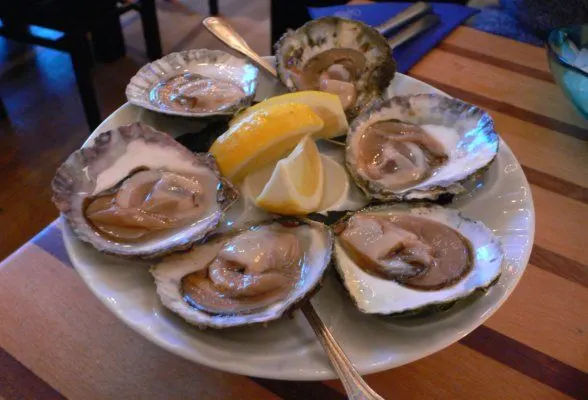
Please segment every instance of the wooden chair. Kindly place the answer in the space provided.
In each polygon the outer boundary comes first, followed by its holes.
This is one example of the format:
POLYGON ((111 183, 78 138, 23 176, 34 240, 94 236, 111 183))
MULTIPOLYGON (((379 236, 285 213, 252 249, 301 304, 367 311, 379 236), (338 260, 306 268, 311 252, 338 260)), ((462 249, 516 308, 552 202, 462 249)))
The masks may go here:
POLYGON ((1 120, 7 117, 7 112, 4 104, 1 98, 0 100, 0 120, 1 120))
POLYGON ((0 35, 18 41, 63 51, 69 53, 88 125, 93 130, 101 121, 100 111, 91 75, 91 68, 95 57, 100 60, 109 61, 119 58, 125 54, 124 40, 120 23, 120 15, 133 9, 140 13, 149 60, 154 60, 161 57, 162 53, 157 17, 154 0, 138 0, 123 3, 117 0, 95 0, 91 1, 69 0, 2 0, 0 6, 0 15, 3 25, 0 29, 0 35), (49 39, 35 35, 28 29, 28 25, 36 25, 64 33, 56 39, 49 39))
POLYGON ((218 1, 216 0, 209 0, 209 11, 212 16, 217 16, 219 13, 218 1))

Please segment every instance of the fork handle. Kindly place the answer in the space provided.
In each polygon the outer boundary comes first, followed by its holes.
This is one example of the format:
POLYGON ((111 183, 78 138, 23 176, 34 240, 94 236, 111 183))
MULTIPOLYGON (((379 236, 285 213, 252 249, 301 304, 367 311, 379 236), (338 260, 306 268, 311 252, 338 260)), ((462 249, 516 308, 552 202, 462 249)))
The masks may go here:
POLYGON ((307 301, 301 308, 304 315, 318 338, 330 361, 341 381, 350 400, 385 400, 375 392, 363 379, 325 325, 317 314, 311 303, 307 301))
POLYGON ((242 54, 253 61, 258 64, 268 72, 275 77, 277 77, 276 69, 269 63, 258 55, 255 51, 251 49, 242 36, 237 33, 226 21, 219 17, 207 17, 202 22, 205 28, 230 48, 242 54))

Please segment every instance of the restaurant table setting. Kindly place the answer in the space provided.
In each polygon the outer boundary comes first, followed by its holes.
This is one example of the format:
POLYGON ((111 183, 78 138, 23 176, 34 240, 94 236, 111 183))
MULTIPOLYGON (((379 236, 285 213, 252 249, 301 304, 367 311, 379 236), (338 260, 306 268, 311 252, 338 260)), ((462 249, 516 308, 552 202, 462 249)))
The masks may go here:
POLYGON ((313 20, 286 35, 275 45, 276 57, 258 57, 224 19, 209 16, 202 25, 245 58, 218 50, 196 49, 171 54, 141 68, 126 88, 128 102, 109 116, 55 173, 53 202, 63 215, 0 264, 0 399, 40 398, 353 398, 588 398, 588 259, 584 250, 588 208, 588 123, 569 103, 549 72, 546 50, 458 26, 476 10, 449 4, 380 4, 310 9, 313 20))

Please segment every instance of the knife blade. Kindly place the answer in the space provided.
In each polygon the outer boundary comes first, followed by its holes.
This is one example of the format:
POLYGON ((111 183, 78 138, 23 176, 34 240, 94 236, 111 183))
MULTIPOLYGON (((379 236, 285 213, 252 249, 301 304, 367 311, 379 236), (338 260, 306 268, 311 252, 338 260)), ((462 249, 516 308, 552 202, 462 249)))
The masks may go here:
POLYGON ((432 14, 428 14, 410 25, 399 32, 387 41, 392 49, 393 49, 410 40, 428 30, 439 23, 440 19, 438 15, 432 14))
POLYGON ((431 11, 431 6, 426 3, 421 1, 416 3, 383 23, 375 27, 382 35, 386 35, 395 29, 405 24, 414 19, 431 11))

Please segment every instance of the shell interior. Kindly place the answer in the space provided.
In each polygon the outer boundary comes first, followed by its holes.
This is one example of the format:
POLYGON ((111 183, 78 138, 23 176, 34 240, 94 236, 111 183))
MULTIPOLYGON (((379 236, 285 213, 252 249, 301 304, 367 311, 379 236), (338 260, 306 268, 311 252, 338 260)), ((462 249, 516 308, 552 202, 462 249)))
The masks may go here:
POLYGON ((454 285, 438 290, 426 291, 410 288, 392 280, 383 279, 367 273, 353 262, 336 237, 334 249, 335 264, 349 294, 357 306, 362 312, 372 314, 399 314, 417 310, 430 306, 447 304, 466 297, 478 289, 485 288, 496 282, 500 274, 504 254, 499 241, 483 223, 464 218, 458 211, 437 206, 419 207, 413 207, 406 205, 400 205, 390 206, 384 205, 377 207, 369 208, 358 212, 387 216, 406 213, 421 217, 428 218, 453 228, 470 241, 473 252, 473 264, 470 272, 454 285))
MULTIPOLYGON (((155 279, 157 290, 162 302, 167 308, 176 313, 190 323, 200 327, 224 328, 266 322, 277 319, 313 292, 317 288, 330 261, 333 241, 332 234, 324 225, 310 221, 286 228, 289 232, 293 232, 299 240, 303 254, 300 279, 286 298, 268 306, 247 313, 219 314, 214 314, 203 311, 191 305, 186 301, 180 288, 182 280, 188 274, 205 269, 215 257, 226 241, 238 233, 223 235, 202 245, 194 247, 188 252, 168 256, 158 263, 152 266, 151 271, 155 279)), ((269 221, 265 226, 279 223, 269 221)), ((260 226, 256 226, 248 229, 255 229, 260 226)))
MULTIPOLYGON (((249 106, 253 101, 257 87, 257 81, 258 69, 248 61, 218 50, 199 49, 172 53, 141 68, 131 80, 126 89, 126 96, 131 103, 150 110, 163 113, 191 117, 207 117, 213 115, 231 115, 240 109, 249 106), (199 83, 209 81, 214 83, 212 89, 204 92, 206 98, 219 98, 210 109, 191 109, 190 101, 187 106, 178 107, 161 100, 159 93, 171 92, 174 96, 185 93, 189 100, 194 101, 190 97, 199 83), (233 93, 229 97, 226 93, 233 93), (214 87, 215 83, 220 86, 214 87)), ((194 99, 199 100, 197 95, 194 99)))
POLYGON ((100 251, 130 257, 154 257, 177 249, 181 249, 202 238, 218 225, 226 208, 236 199, 237 193, 232 186, 221 178, 213 157, 207 154, 194 154, 175 141, 172 137, 139 123, 135 123, 102 133, 95 139, 94 143, 73 153, 59 169, 53 182, 54 196, 53 200, 79 238, 91 244, 100 251), (116 186, 136 169, 163 170, 206 177, 209 207, 201 218, 187 225, 166 230, 137 242, 121 242, 100 234, 96 230, 88 221, 85 215, 86 201, 94 196, 116 186))
POLYGON ((346 162, 349 170, 356 182, 369 197, 382 200, 396 200, 435 199, 445 193, 455 194, 463 191, 462 182, 486 167, 492 162, 498 152, 499 138, 495 131, 491 117, 481 109, 458 100, 435 94, 422 94, 409 96, 400 96, 382 101, 360 115, 351 125, 346 146, 346 162), (376 181, 369 179, 358 167, 359 143, 367 129, 377 122, 396 120, 420 126, 443 146, 448 159, 427 178, 408 187, 396 190, 390 189, 376 181))
POLYGON ((309 61, 321 54, 333 49, 338 49, 364 55, 365 65, 362 70, 358 71, 355 85, 357 92, 357 98, 353 106, 346 110, 348 119, 352 119, 364 108, 371 104, 382 95, 394 75, 396 65, 389 46, 385 38, 374 29, 358 21, 335 17, 325 17, 308 22, 297 30, 286 33, 275 45, 277 67, 280 79, 291 91, 300 90, 300 85, 293 77, 293 71, 303 71, 309 61))

